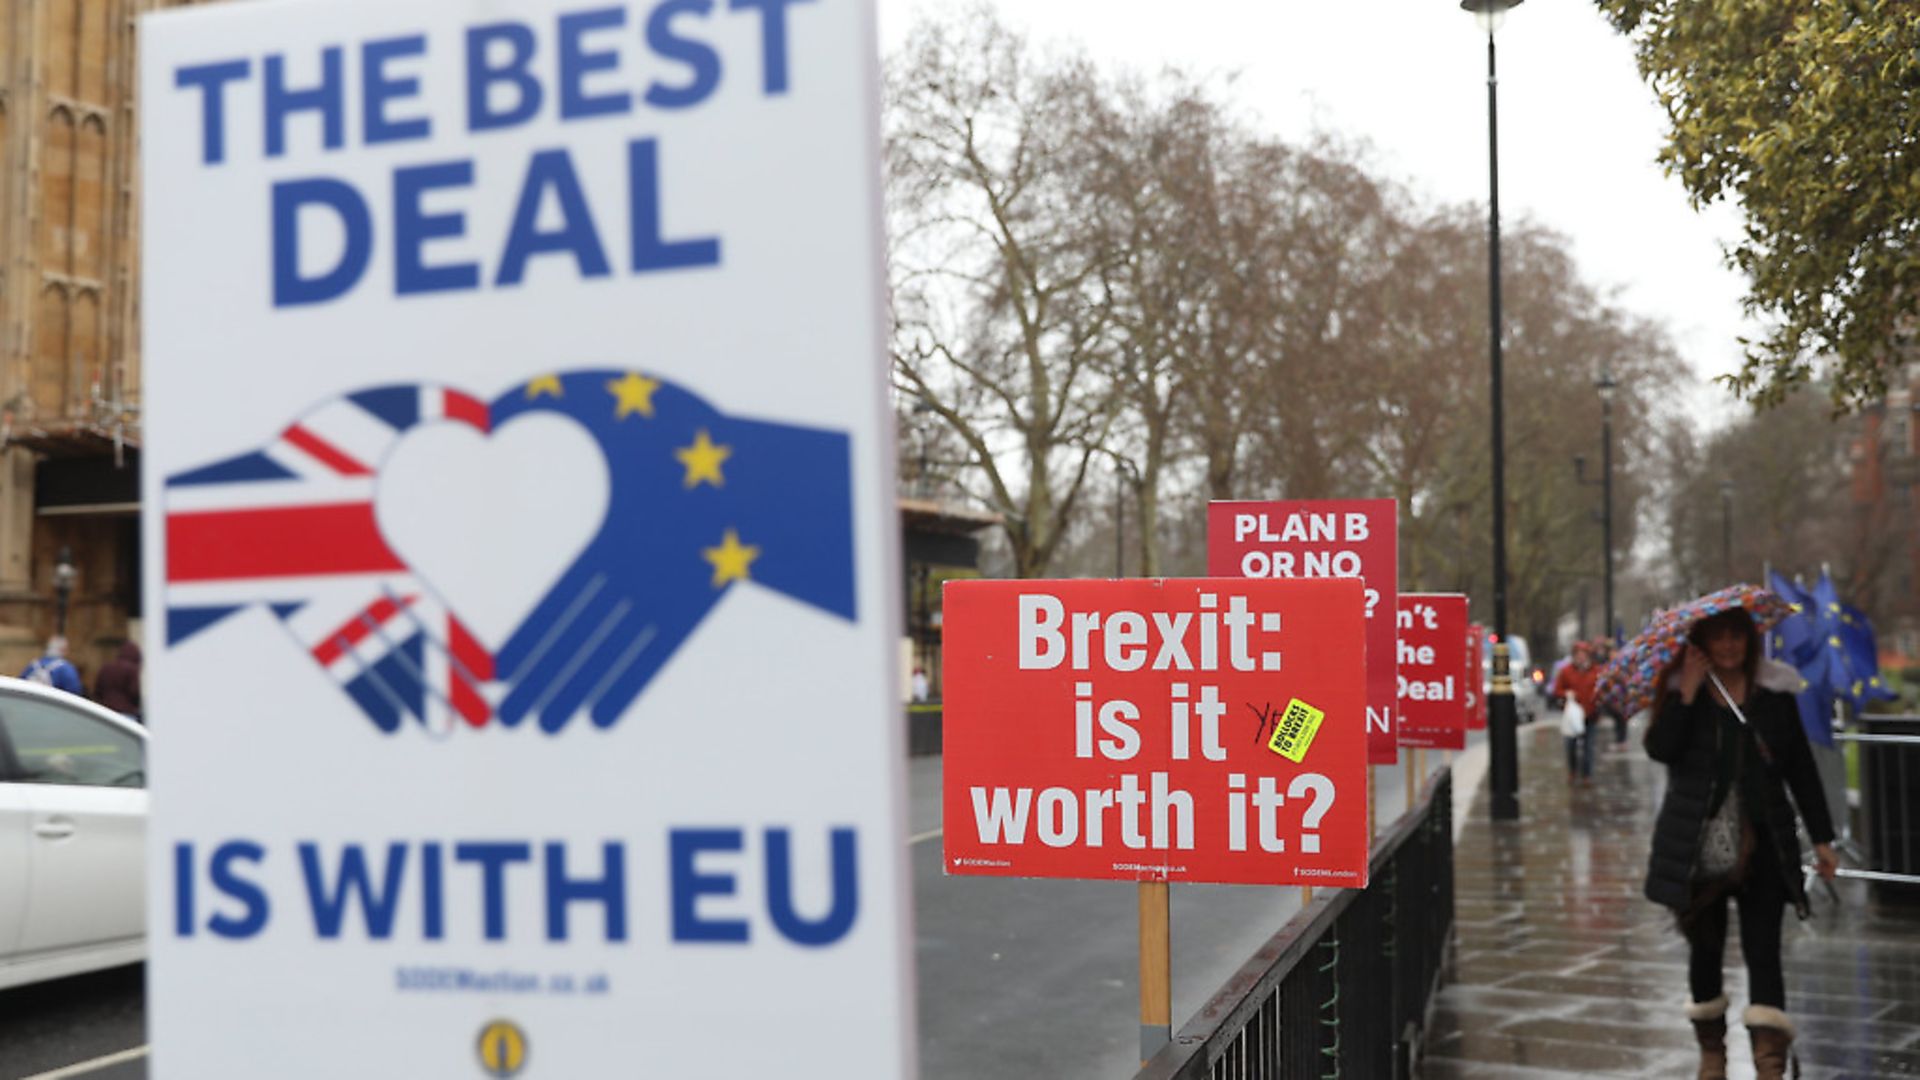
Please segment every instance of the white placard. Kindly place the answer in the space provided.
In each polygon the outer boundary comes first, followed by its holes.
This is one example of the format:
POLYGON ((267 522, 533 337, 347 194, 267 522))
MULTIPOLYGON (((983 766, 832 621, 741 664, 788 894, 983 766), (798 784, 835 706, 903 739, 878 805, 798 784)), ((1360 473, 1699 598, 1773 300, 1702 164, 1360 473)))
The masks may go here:
POLYGON ((158 1080, 326 1077, 911 1076, 912 1004, 897 679, 898 543, 882 339, 875 45, 866 0, 691 0, 622 4, 317 1, 195 7, 142 20, 146 601, 152 626, 151 1029, 158 1080))

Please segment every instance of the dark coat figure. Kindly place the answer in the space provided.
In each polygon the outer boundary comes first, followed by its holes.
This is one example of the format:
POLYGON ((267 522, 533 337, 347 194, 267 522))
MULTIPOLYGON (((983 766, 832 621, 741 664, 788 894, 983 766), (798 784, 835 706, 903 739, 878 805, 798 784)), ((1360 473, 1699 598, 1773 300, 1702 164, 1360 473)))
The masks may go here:
POLYGON ((114 659, 102 667, 96 679, 94 698, 102 706, 135 719, 141 719, 141 676, 142 654, 138 644, 127 642, 120 647, 114 659))
POLYGON ((1787 1012, 1781 949, 1783 913, 1789 902, 1804 919, 1808 913, 1795 820, 1795 802, 1814 844, 1820 872, 1830 878, 1836 863, 1826 800, 1794 697, 1762 683, 1759 634, 1745 610, 1735 609, 1696 623, 1681 657, 1666 680, 1644 740, 1648 755, 1668 767, 1669 783, 1655 823, 1645 895, 1675 912, 1689 945, 1687 1016, 1693 1024, 1702 1054, 1698 1078, 1726 1078, 1724 960, 1731 899, 1735 903, 1751 1002, 1742 1017, 1751 1037, 1757 1078, 1771 1080, 1787 1075, 1795 1028, 1787 1012))
POLYGON ((1742 806, 1755 830, 1756 849, 1749 861, 1748 884, 1762 870, 1772 876, 1802 918, 1807 911, 1794 811, 1785 794, 1790 788, 1815 843, 1830 843, 1835 836, 1821 784, 1793 696, 1756 686, 1742 708, 1751 726, 1751 736, 1728 709, 1701 693, 1690 706, 1670 695, 1645 735, 1648 756, 1669 766, 1670 783, 1656 821, 1645 893, 1649 899, 1685 914, 1698 898, 1692 876, 1705 819, 1725 794, 1726 771, 1737 777, 1742 806), (1770 769, 1757 748, 1755 736, 1766 744, 1775 764, 1770 769))

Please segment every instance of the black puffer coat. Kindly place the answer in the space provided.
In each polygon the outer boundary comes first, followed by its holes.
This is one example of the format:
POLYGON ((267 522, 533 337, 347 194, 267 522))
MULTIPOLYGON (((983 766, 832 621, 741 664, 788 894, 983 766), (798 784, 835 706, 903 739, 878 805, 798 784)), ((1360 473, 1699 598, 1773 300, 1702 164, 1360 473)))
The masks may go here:
POLYGON ((1690 904, 1692 873, 1713 792, 1717 759, 1724 740, 1739 740, 1743 754, 1740 766, 1742 805, 1757 831, 1756 843, 1771 844, 1787 895, 1804 919, 1807 907, 1793 810, 1784 793, 1790 787, 1814 843, 1830 843, 1834 835, 1825 797, 1793 696, 1755 685, 1742 707, 1755 735, 1764 740, 1773 760, 1769 767, 1730 711, 1714 701, 1710 688, 1702 687, 1691 706, 1669 693, 1644 736, 1648 756, 1669 766, 1669 785, 1656 820, 1645 893, 1650 900, 1681 911, 1690 904))

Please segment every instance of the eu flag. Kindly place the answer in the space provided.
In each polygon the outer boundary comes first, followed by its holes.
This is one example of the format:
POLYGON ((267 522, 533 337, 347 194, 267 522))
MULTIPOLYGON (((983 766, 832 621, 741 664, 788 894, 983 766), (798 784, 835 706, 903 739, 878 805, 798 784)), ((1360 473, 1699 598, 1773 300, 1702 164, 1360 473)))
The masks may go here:
POLYGON ((1873 701, 1897 698, 1879 677, 1875 640, 1870 622, 1857 608, 1841 603, 1829 572, 1824 571, 1812 589, 1802 590, 1777 572, 1770 572, 1769 587, 1793 605, 1795 613, 1777 625, 1768 637, 1775 656, 1796 666, 1807 683, 1798 696, 1803 723, 1811 740, 1825 746, 1833 746, 1830 716, 1836 699, 1849 700, 1857 710, 1873 701))
POLYGON ((1850 605, 1842 605, 1839 620, 1840 653, 1844 659, 1850 678, 1845 685, 1846 693, 1858 710, 1870 702, 1893 700, 1899 696, 1882 681, 1878 668, 1877 641, 1870 621, 1864 613, 1850 605))
POLYGON ((1815 639, 1811 597, 1777 571, 1769 571, 1769 587, 1791 605, 1794 613, 1781 621, 1771 632, 1771 644, 1774 656, 1802 669, 1813 656, 1815 639))

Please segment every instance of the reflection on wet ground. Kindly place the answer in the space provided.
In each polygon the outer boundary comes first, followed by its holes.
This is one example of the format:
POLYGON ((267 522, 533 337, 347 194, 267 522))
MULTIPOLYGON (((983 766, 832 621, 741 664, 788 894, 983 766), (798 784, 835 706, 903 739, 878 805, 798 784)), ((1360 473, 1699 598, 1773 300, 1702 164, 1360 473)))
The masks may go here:
MULTIPOLYGON (((1637 727, 1625 748, 1597 747, 1593 786, 1579 789, 1567 784, 1557 726, 1535 722, 1519 732, 1522 821, 1492 825, 1483 784, 1456 848, 1457 953, 1454 968, 1436 1004, 1421 1070, 1422 1077, 1692 1076, 1698 1056, 1686 1019, 1685 948, 1665 911, 1641 896, 1649 839, 1664 772, 1640 752, 1637 727)), ((1788 915, 1784 938, 1789 1010, 1801 1032, 1795 1044, 1808 1080, 1877 1076, 1920 1076, 1920 908, 1875 908, 1861 883, 1840 882, 1838 906, 1819 890, 1808 923, 1788 915)), ((1751 1057, 1736 1015, 1747 1001, 1736 933, 1728 943, 1727 989, 1735 1007, 1728 1039, 1735 1077, 1752 1077, 1751 1057)))

